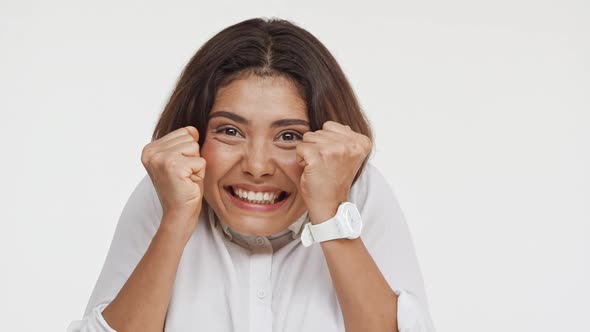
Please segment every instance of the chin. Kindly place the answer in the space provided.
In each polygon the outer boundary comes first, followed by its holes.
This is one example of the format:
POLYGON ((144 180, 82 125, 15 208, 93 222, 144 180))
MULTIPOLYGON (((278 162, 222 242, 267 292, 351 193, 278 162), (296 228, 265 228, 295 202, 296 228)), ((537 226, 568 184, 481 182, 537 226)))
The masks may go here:
POLYGON ((289 227, 290 223, 282 224, 277 223, 277 221, 269 218, 249 216, 229 216, 223 219, 226 224, 233 230, 241 234, 246 235, 269 236, 281 232, 289 227))

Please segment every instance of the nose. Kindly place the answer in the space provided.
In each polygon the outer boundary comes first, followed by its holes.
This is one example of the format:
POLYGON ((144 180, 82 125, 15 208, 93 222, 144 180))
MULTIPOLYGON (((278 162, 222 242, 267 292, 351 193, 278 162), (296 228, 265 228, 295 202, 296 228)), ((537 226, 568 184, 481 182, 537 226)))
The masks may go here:
POLYGON ((262 178, 265 176, 273 175, 276 168, 272 155, 271 147, 266 145, 264 142, 255 142, 251 141, 247 149, 245 149, 241 165, 243 172, 248 174, 255 178, 262 178))

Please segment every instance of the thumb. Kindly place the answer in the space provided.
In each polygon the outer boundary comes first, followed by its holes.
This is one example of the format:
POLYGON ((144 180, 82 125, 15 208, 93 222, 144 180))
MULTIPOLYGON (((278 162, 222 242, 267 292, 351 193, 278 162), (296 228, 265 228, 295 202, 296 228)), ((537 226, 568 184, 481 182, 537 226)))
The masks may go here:
POLYGON ((186 128, 196 142, 199 142, 200 135, 198 129, 195 128, 197 127, 191 126, 187 126, 184 128, 186 128))

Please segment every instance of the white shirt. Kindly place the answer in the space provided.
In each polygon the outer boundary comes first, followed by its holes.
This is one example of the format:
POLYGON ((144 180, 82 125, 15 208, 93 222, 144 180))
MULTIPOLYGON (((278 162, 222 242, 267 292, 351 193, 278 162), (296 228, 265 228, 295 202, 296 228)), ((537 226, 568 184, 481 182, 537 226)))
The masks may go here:
MULTIPOLYGON (((306 212, 286 230, 271 236, 246 236, 232 230, 217 218, 214 212, 204 202, 199 222, 185 248, 179 264, 165 324, 165 331, 225 331, 248 332, 293 331, 317 331, 328 332, 345 331, 344 321, 321 246, 317 244, 305 248, 299 240, 303 224, 308 221, 306 212)), ((363 221, 362 240, 383 275, 398 296, 397 317, 399 331, 434 332, 419 266, 407 224, 392 190, 383 176, 371 163, 367 163, 363 172, 351 189, 348 199, 357 205, 363 221)), ((151 180, 147 174, 135 188, 121 214, 105 262, 90 298, 82 320, 72 321, 67 332, 113 332, 102 316, 102 311, 116 296, 146 251, 161 221, 162 208, 151 180)))

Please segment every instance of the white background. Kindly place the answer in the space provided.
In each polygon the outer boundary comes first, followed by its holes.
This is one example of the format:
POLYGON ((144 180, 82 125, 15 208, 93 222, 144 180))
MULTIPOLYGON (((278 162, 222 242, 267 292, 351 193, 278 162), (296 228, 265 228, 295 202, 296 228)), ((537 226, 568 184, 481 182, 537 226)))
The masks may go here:
POLYGON ((283 17, 312 32, 331 50, 343 68, 376 130, 374 164, 385 174, 398 197, 412 233, 426 285, 432 316, 438 331, 589 331, 590 272, 590 4, 586 1, 392 1, 344 4, 340 1, 211 2, 81 1, 2 1, 0 7, 1 215, 2 225, 0 246, 2 331, 62 331, 72 320, 80 319, 105 258, 120 212, 134 187, 145 173, 139 157, 185 63, 205 41, 227 26, 252 17, 283 17))

